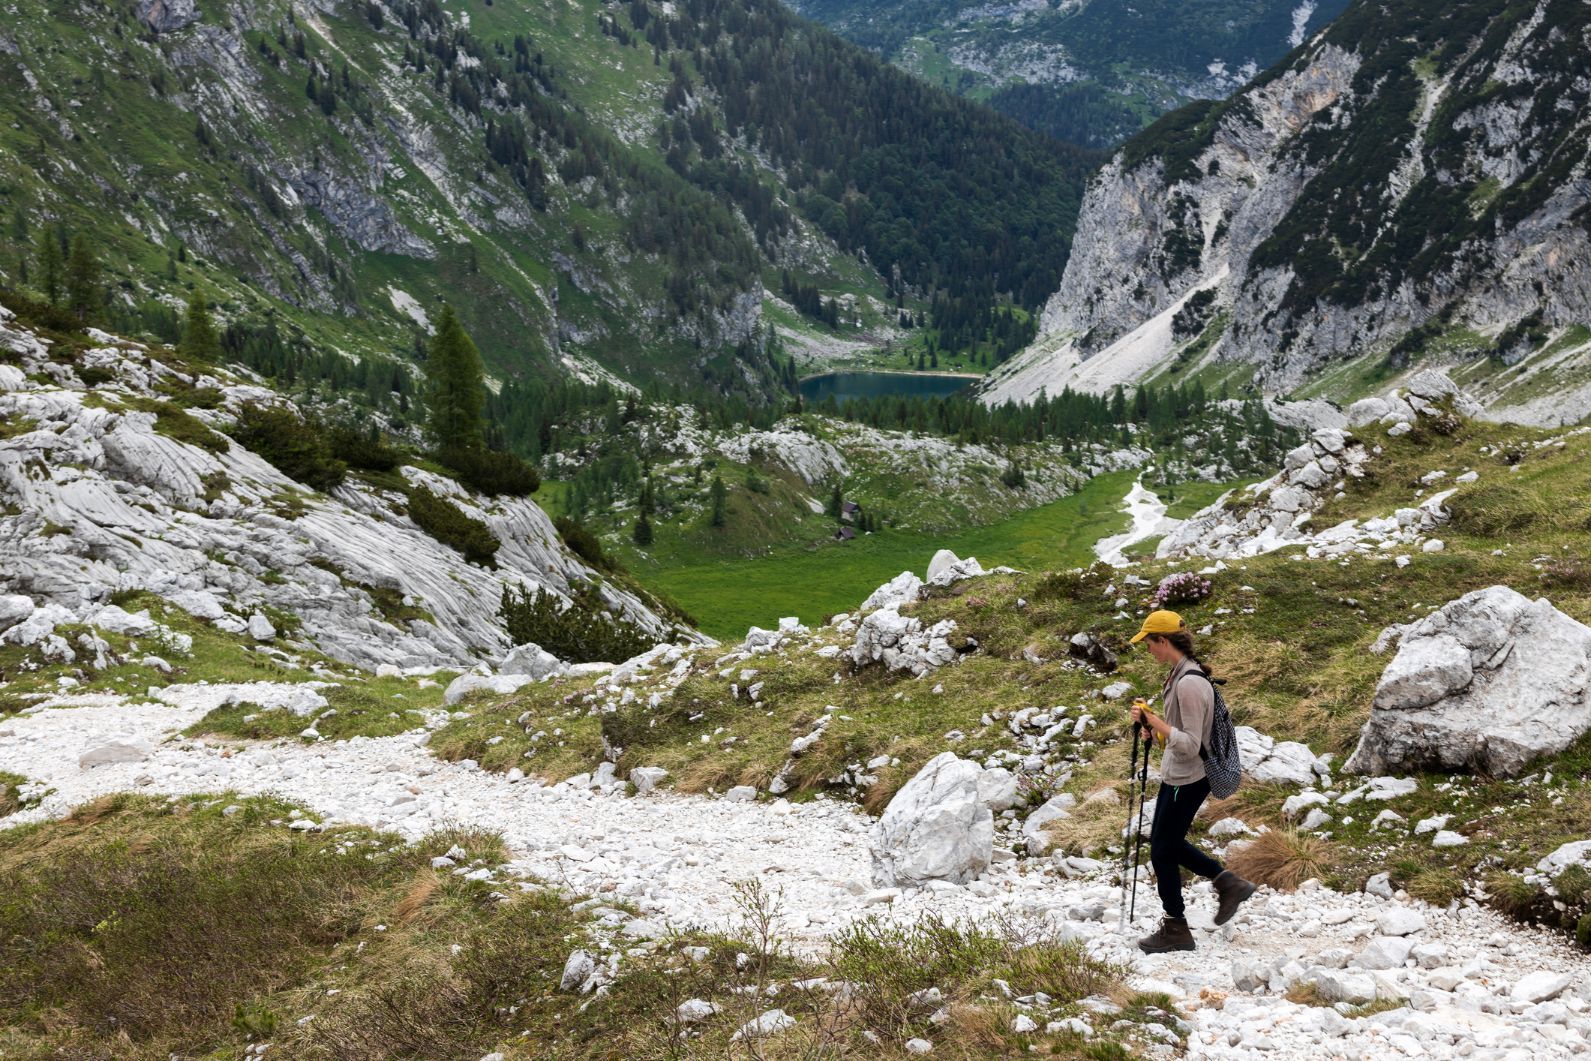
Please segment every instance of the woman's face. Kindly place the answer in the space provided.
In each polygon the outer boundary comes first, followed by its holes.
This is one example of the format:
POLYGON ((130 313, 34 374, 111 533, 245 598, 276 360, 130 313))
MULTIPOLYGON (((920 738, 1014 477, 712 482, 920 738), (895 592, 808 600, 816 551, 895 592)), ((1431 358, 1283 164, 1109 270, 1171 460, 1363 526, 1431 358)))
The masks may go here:
POLYGON ((1166 639, 1151 635, 1144 642, 1152 656, 1159 662, 1163 664, 1172 664, 1180 658, 1180 652, 1166 639))

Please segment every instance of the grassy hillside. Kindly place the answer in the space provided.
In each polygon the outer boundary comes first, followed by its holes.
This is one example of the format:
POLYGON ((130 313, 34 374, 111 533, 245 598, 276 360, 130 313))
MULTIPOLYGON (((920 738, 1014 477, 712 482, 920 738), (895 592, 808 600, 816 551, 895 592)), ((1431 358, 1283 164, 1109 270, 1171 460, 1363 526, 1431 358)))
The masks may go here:
POLYGON ((699 0, 688 12, 643 1, 611 9, 593 0, 552 7, 521 0, 443 7, 434 0, 341 0, 307 9, 276 0, 234 6, 203 0, 192 18, 105 1, 22 0, 9 19, 0 136, 0 284, 35 295, 53 295, 60 264, 80 236, 101 265, 103 282, 85 313, 111 329, 175 340, 183 301, 202 290, 234 326, 227 340, 235 351, 269 340, 321 354, 408 361, 443 300, 453 303, 500 378, 578 371, 765 398, 780 387, 763 285, 778 293, 784 271, 842 310, 831 324, 799 316, 784 331, 867 347, 930 335, 969 348, 984 339, 996 306, 1017 299, 1032 307, 1059 275, 1083 174, 1091 161, 911 80, 765 2, 747 12, 699 0), (935 153, 989 161, 991 175, 963 174, 966 186, 896 179, 903 165, 923 176, 946 169, 935 153), (756 57, 809 55, 798 84, 763 83, 789 64, 756 57), (925 332, 935 290, 957 305, 925 332), (774 111, 758 100, 793 95, 808 102, 774 111), (827 116, 827 131, 796 127, 827 116))
MULTIPOLYGON (((828 627, 756 662, 764 703, 753 707, 705 660, 657 711, 646 709, 643 683, 633 705, 593 716, 570 704, 571 682, 534 687, 442 729, 432 743, 443 756, 477 758, 491 770, 521 764, 537 726, 562 726, 568 746, 538 753, 534 767, 554 777, 587 769, 606 740, 625 749, 619 768, 662 764, 688 792, 741 784, 767 785, 787 764, 791 739, 806 734, 832 703, 840 708, 818 742, 788 769, 795 796, 847 787, 860 765, 883 755, 890 762, 859 795, 876 808, 925 761, 947 747, 977 758, 1020 748, 1004 720, 1019 709, 1077 705, 1066 717, 1094 716, 1083 737, 1055 737, 1050 757, 1067 765, 1066 789, 1081 797, 1122 783, 1128 751, 1118 709, 1095 699, 1106 679, 1067 661, 1068 639, 1078 631, 1093 631, 1122 652, 1121 676, 1145 693, 1158 690, 1161 672, 1147 654, 1126 649, 1154 582, 1180 565, 1155 560, 1134 569, 1147 583, 1131 588, 1111 569, 1030 570, 953 584, 905 610, 926 623, 954 619, 956 638, 975 638, 977 651, 921 680, 816 654, 825 645, 847 648, 854 637, 828 627)), ((1387 657, 1368 651, 1385 625, 1412 620, 1467 592, 1500 583, 1549 600, 1582 622, 1591 621, 1591 477, 1591 435, 1550 436, 1524 429, 1470 423, 1453 439, 1417 432, 1397 439, 1374 437, 1385 450, 1343 496, 1314 517, 1314 526, 1389 514, 1429 489, 1419 479, 1431 470, 1479 472, 1447 502, 1453 514, 1440 552, 1413 551, 1402 568, 1384 551, 1340 561, 1307 559, 1299 549, 1285 549, 1212 572, 1213 595, 1182 610, 1193 628, 1214 627, 1200 642, 1201 656, 1223 677, 1237 722, 1343 760, 1353 750, 1387 657)), ((1504 871, 1527 868, 1562 843, 1585 836, 1590 736, 1522 778, 1508 781, 1461 775, 1418 776, 1418 792, 1393 806, 1411 823, 1429 814, 1453 812, 1469 844, 1441 850, 1404 831, 1370 830, 1371 815, 1338 814, 1330 841, 1305 836, 1296 841, 1315 875, 1348 887, 1381 870, 1419 896, 1442 903, 1470 889, 1519 914, 1572 928, 1584 909, 1584 889, 1572 889, 1563 910, 1504 871)), ((1282 831, 1281 800, 1292 791, 1249 784, 1231 801, 1208 811, 1210 822, 1229 813, 1282 831)), ((1074 851, 1099 851, 1112 830, 1086 816, 1068 834, 1074 851)), ((1006 558, 979 550, 985 564, 1006 558)))

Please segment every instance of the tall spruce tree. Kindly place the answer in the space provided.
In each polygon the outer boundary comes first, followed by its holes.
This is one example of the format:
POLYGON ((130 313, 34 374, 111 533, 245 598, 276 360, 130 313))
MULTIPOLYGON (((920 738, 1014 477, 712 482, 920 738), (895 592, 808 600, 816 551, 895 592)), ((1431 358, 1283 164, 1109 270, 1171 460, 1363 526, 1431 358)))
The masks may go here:
POLYGON ((726 488, 720 475, 715 473, 710 488, 711 507, 710 512, 710 525, 715 528, 723 527, 726 522, 726 488))
POLYGON ((66 270, 66 289, 69 309, 80 322, 88 322, 101 306, 100 264, 84 235, 79 234, 73 242, 66 270))
POLYGON ((426 367, 429 432, 438 448, 481 448, 484 432, 483 416, 485 401, 484 371, 477 348, 464 329, 452 307, 445 305, 427 352, 426 367))
POLYGON ((178 352, 188 359, 204 361, 213 359, 220 354, 220 342, 204 294, 196 290, 188 302, 185 325, 178 346, 178 352))
POLYGON ((52 306, 58 303, 62 292, 63 270, 64 262, 59 244, 49 228, 42 228, 39 233, 38 246, 38 281, 40 289, 52 306))

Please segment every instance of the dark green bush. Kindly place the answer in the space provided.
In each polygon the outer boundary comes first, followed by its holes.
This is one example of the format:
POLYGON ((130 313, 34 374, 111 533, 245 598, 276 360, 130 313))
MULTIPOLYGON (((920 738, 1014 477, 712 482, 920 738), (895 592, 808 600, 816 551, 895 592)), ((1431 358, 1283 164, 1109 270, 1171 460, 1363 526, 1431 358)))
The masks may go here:
POLYGON ((533 642, 567 662, 621 662, 651 648, 657 640, 640 626, 606 612, 597 601, 576 599, 565 605, 557 596, 538 587, 533 594, 526 589, 505 587, 499 611, 505 630, 514 645, 533 642))
POLYGON ((450 447, 438 451, 435 455, 439 462, 455 473, 462 482, 485 495, 526 496, 539 488, 540 482, 536 469, 513 454, 476 447, 450 447))
POLYGON ((470 517, 455 505, 422 486, 410 488, 408 510, 411 519, 423 530, 437 540, 459 551, 467 560, 495 568, 495 554, 501 543, 483 522, 470 517))
POLYGON ((605 554, 599 539, 577 520, 566 515, 555 518, 555 526, 564 544, 573 552, 588 564, 601 570, 613 570, 617 565, 605 554))
POLYGON ((1484 537, 1497 537, 1526 531, 1545 521, 1546 513, 1540 500, 1513 484, 1499 483, 1473 486, 1450 497, 1444 504, 1451 514, 1453 527, 1484 537))
POLYGON ((242 409, 231 433, 234 439, 264 459, 290 478, 321 491, 329 491, 341 483, 346 475, 347 465, 332 454, 324 429, 319 424, 301 417, 285 406, 248 405, 242 409))
POLYGON ((151 398, 133 397, 126 401, 128 407, 141 411, 153 413, 156 418, 154 428, 156 432, 184 443, 200 447, 218 454, 226 454, 229 445, 226 438, 174 403, 151 398))
POLYGON ((394 470, 403 460, 403 452, 391 444, 373 427, 366 431, 347 425, 334 425, 327 430, 327 437, 332 454, 352 467, 381 472, 394 470))

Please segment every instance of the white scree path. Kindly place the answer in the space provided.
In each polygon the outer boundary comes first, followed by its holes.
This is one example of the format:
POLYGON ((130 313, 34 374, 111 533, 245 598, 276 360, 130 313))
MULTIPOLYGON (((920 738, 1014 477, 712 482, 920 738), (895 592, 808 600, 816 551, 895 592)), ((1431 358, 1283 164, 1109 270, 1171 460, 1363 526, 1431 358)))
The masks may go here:
MULTIPOLYGON (((303 802, 322 824, 356 824, 389 829, 411 838, 450 824, 500 831, 514 856, 509 871, 557 884, 574 894, 625 897, 643 913, 623 930, 637 939, 657 935, 670 925, 734 926, 738 917, 729 884, 755 878, 779 896, 785 931, 807 950, 852 920, 874 915, 909 921, 930 912, 954 919, 1014 917, 1047 923, 1084 943, 1096 956, 1129 965, 1134 986, 1172 994, 1188 1019, 1190 1057, 1362 1058, 1459 1056, 1543 1059, 1583 1057, 1591 1035, 1591 961, 1558 937, 1522 927, 1473 904, 1444 909, 1315 887, 1290 896, 1262 891, 1227 927, 1211 928, 1209 886, 1192 887, 1189 910, 1201 947, 1194 953, 1144 957, 1133 948, 1133 937, 1152 929, 1153 917, 1143 912, 1127 936, 1116 930, 1116 888, 1106 879, 1067 879, 1050 859, 1004 860, 966 888, 942 883, 916 890, 874 889, 870 877, 870 819, 849 805, 820 801, 801 806, 668 796, 633 798, 523 781, 436 759, 424 748, 425 733, 334 742, 210 743, 173 736, 206 713, 205 686, 164 689, 169 706, 99 696, 81 706, 36 710, 0 724, 0 769, 14 770, 56 789, 40 805, 0 821, 8 825, 62 814, 85 801, 110 792, 275 794, 303 802), (1313 983, 1322 996, 1365 1002, 1380 996, 1407 1000, 1401 1007, 1361 1018, 1289 1001, 1279 993, 1288 984, 1313 983), (146 758, 83 769, 79 756, 115 738, 148 745, 146 758)), ((1157 909, 1148 881, 1141 883, 1140 912, 1157 909)))
POLYGON ((1140 477, 1133 484, 1123 501, 1122 510, 1130 516, 1131 522, 1127 531, 1101 540, 1095 544, 1095 551, 1100 560, 1114 567, 1127 566, 1129 562, 1124 553, 1126 548, 1157 536, 1167 535, 1183 522, 1167 516, 1167 505, 1152 491, 1145 487, 1140 477))

